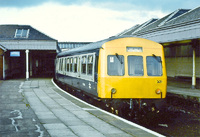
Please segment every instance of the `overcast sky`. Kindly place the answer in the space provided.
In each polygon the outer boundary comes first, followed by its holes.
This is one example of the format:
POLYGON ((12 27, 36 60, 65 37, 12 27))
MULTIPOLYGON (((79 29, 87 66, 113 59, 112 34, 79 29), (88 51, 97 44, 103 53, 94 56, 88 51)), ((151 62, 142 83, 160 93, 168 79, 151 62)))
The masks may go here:
POLYGON ((137 24, 141 24, 153 18, 161 18, 170 13, 178 9, 192 9, 196 8, 200 6, 200 0, 0 0, 0 24, 10 24, 29 25, 51 37, 60 41, 83 42, 92 42, 104 39, 117 34, 137 24))

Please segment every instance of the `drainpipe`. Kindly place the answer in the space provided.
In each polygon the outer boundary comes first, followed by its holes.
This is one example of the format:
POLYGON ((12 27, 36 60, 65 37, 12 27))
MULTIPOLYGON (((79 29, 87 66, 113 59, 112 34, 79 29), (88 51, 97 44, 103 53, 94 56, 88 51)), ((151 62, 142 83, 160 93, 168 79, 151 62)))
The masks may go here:
POLYGON ((24 51, 26 52, 26 80, 29 80, 29 50, 24 51))
POLYGON ((5 80, 5 52, 3 55, 3 80, 5 80))
POLYGON ((193 69, 192 82, 192 89, 195 89, 196 87, 196 54, 195 50, 198 43, 198 40, 194 39, 196 40, 192 40, 193 54, 193 69))
POLYGON ((195 48, 193 48, 193 70, 192 83, 192 89, 195 89, 196 87, 196 66, 195 65, 196 61, 195 48))

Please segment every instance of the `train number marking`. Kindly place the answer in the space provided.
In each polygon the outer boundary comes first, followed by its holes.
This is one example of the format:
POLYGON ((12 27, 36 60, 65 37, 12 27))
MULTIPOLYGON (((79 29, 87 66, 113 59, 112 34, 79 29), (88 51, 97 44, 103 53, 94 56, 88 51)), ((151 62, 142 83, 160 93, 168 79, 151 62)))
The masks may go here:
POLYGON ((157 83, 162 83, 162 80, 157 80, 157 83))

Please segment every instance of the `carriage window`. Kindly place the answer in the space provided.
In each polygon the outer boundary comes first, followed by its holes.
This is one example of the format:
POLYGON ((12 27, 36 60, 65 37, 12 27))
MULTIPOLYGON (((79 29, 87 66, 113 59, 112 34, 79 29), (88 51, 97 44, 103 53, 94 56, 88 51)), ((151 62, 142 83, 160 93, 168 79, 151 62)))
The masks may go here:
POLYGON ((88 62, 87 69, 87 73, 88 75, 92 75, 93 63, 93 56, 91 55, 89 56, 88 57, 88 62))
POLYGON ((58 70, 60 71, 61 60, 59 58, 58 63, 58 70))
POLYGON ((59 59, 56 59, 56 72, 59 68, 59 59))
POLYGON ((75 57, 74 60, 74 71, 76 74, 77 70, 77 57, 75 57))
POLYGON ((70 72, 74 71, 73 70, 73 58, 70 58, 70 72))
POLYGON ((143 76, 144 75, 143 68, 143 57, 141 56, 128 56, 128 70, 129 76, 143 76))
POLYGON ((108 75, 113 76, 123 76, 124 74, 124 56, 116 54, 117 55, 109 55, 107 58, 107 69, 108 75))
POLYGON ((68 57, 67 60, 67 72, 69 72, 69 62, 70 62, 68 57))
POLYGON ((62 71, 63 65, 63 59, 60 59, 60 66, 59 70, 62 71))
POLYGON ((64 71, 66 71, 66 70, 67 66, 66 68, 67 63, 67 59, 65 57, 64 62, 64 71))
POLYGON ((161 57, 155 56, 147 56, 147 72, 148 76, 162 76, 162 64, 161 57))
POLYGON ((84 74, 86 74, 86 56, 83 56, 82 59, 82 65, 81 72, 84 74))

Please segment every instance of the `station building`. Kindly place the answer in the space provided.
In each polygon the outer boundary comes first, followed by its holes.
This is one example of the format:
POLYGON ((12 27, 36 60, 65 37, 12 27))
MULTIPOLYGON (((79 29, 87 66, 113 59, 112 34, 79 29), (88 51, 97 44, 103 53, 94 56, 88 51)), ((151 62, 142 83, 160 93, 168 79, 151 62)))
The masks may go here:
POLYGON ((28 25, 0 25, 0 79, 15 78, 24 78, 28 79, 30 77, 53 76, 54 72, 54 60, 56 56, 57 44, 57 40, 53 39, 30 26, 28 25))
POLYGON ((118 36, 129 35, 149 39, 161 43, 164 47, 165 54, 166 60, 167 73, 168 77, 172 77, 176 78, 177 77, 192 78, 192 88, 195 88, 196 84, 196 79, 200 77, 200 7, 193 9, 179 9, 160 19, 152 19, 140 25, 136 25, 131 28, 124 31, 118 34, 118 36))

